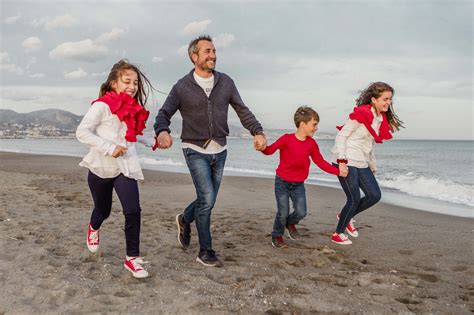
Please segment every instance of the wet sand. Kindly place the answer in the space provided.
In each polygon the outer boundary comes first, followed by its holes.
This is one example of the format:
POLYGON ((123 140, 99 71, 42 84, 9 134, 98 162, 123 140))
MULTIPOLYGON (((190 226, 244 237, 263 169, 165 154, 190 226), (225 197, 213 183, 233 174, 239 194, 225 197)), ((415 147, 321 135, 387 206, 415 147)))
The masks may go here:
POLYGON ((224 268, 209 268, 194 262, 198 251, 197 234, 194 228, 191 247, 185 252, 178 246, 174 218, 195 196, 190 175, 145 170, 145 181, 140 183, 142 211, 141 251, 151 276, 144 280, 135 279, 122 266, 125 250, 123 226, 124 220, 118 200, 115 196, 112 215, 101 227, 101 250, 98 256, 89 256, 85 244, 85 234, 92 206, 92 202, 86 180, 87 170, 78 167, 79 158, 0 152, 0 285, 0 314, 63 313, 226 313, 230 312, 279 314, 284 313, 417 313, 468 314, 474 312, 473 242, 474 220, 418 211, 380 203, 356 218, 361 237, 353 239, 353 245, 345 247, 330 243, 329 238, 335 227, 337 213, 344 203, 344 196, 341 190, 307 185, 308 215, 299 226, 304 239, 297 241, 288 241, 290 247, 284 250, 273 248, 269 242, 275 211, 273 181, 268 179, 225 176, 212 218, 214 248, 224 264, 224 268))

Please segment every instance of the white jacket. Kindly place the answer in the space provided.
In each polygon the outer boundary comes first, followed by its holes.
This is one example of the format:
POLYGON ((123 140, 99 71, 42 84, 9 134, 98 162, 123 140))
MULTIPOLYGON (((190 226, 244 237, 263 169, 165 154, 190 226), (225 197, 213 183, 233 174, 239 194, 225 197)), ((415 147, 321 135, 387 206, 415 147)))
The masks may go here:
MULTIPOLYGON (((333 163, 337 163, 337 159, 348 159, 348 166, 352 166, 360 168, 370 167, 371 170, 375 172, 377 168, 373 145, 374 145, 374 139, 366 127, 362 124, 354 120, 349 119, 335 137, 335 144, 331 151, 330 160, 333 163)), ((376 115, 373 109, 372 110, 374 117, 371 127, 378 133, 381 123, 383 119, 382 115, 376 115)))
MULTIPOLYGON (((140 180, 144 179, 135 146, 135 142, 129 142, 125 140, 125 136, 127 129, 126 123, 120 121, 116 115, 112 114, 108 105, 102 102, 96 102, 90 108, 83 118, 76 131, 76 136, 79 141, 87 145, 90 149, 89 153, 85 156, 79 165, 87 168, 96 175, 102 178, 112 178, 117 176, 121 173, 125 176, 133 179, 140 180), (117 145, 127 148, 127 153, 120 157, 114 158, 112 155, 117 145)), ((154 145, 154 138, 147 136, 137 136, 137 141, 151 147, 154 145)))

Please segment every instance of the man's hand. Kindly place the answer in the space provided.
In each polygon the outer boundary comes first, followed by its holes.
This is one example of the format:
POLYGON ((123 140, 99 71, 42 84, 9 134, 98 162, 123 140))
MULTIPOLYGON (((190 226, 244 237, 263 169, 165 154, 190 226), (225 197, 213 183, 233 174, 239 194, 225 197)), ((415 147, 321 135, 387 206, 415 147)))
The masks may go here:
POLYGON ((267 145, 267 140, 264 134, 258 134, 254 136, 254 148, 259 151, 264 151, 267 145))
POLYGON ((171 147, 173 142, 172 138, 168 132, 166 131, 161 131, 158 136, 157 138, 157 142, 158 148, 162 149, 166 149, 171 147))
POLYGON ((112 154, 113 157, 116 158, 122 156, 127 152, 127 148, 117 145, 113 153, 112 154))

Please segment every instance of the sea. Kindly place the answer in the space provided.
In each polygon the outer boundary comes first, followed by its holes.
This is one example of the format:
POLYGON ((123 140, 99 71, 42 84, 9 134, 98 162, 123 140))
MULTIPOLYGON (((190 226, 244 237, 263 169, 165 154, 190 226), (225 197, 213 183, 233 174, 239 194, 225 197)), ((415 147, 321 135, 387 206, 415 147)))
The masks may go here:
MULTIPOLYGON (((474 141, 403 140, 392 140, 375 147, 378 170, 376 177, 382 190, 382 202, 418 210, 469 218, 474 218, 474 170, 473 166, 474 141)), ((226 175, 274 178, 279 159, 278 152, 271 156, 266 156, 253 149, 252 139, 228 138, 228 153, 225 171, 226 175)), ((0 139, 0 151, 82 157, 88 152, 88 148, 74 139, 0 139)), ((182 152, 179 139, 174 139, 174 145, 171 149, 153 151, 137 143, 137 147, 141 164, 144 169, 183 173, 189 173, 182 152)), ((320 170, 316 165, 312 164, 306 184, 334 187, 341 190, 337 178, 320 170)), ((327 159, 334 143, 333 139, 318 139, 318 143, 322 154, 327 159)), ((269 139, 270 143, 277 139, 269 139)), ((267 192, 273 196, 273 191, 267 192)))

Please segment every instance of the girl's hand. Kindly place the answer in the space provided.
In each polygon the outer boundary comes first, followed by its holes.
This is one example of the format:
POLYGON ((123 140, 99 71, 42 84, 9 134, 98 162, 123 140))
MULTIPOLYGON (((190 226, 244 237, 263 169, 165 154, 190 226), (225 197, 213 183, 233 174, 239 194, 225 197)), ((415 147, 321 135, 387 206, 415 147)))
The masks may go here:
POLYGON ((342 177, 346 177, 348 174, 348 168, 346 164, 344 163, 339 163, 339 169, 340 173, 339 176, 342 177))
POLYGON ((127 152, 127 148, 117 145, 112 155, 115 158, 122 156, 127 152))

